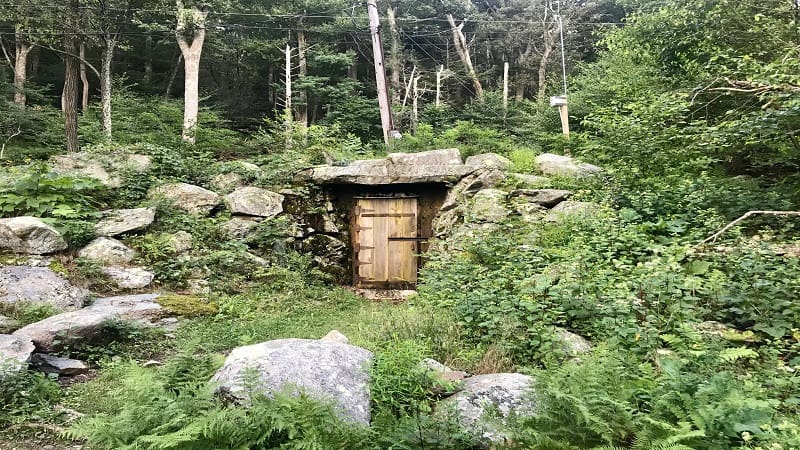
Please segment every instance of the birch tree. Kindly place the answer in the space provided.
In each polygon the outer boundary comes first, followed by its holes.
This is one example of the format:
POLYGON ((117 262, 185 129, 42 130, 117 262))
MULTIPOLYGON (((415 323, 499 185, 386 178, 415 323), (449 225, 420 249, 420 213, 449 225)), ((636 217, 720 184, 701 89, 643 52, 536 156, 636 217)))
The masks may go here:
POLYGON ((176 38, 184 61, 184 114, 182 134, 182 140, 187 143, 194 144, 196 140, 196 134, 199 106, 199 80, 201 56, 206 35, 206 22, 208 10, 195 7, 185 8, 182 0, 176 0, 177 14, 176 38))

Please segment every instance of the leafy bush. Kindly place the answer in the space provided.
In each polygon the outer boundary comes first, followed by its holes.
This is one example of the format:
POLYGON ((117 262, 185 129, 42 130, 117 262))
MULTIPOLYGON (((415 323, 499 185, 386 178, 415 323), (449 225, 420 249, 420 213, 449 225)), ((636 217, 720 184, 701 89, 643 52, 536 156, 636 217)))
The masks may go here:
MULTIPOLYGON (((57 383, 40 373, 24 370, 7 372, 0 368, 0 401, 3 405, 0 415, 0 425, 18 424, 33 419, 40 419, 42 415, 46 415, 51 406, 57 402, 61 396, 57 383)), ((0 366, 7 363, 0 362, 0 366)))
POLYGON ((104 188, 100 182, 94 179, 61 175, 51 172, 44 164, 38 164, 31 167, 30 173, 21 178, 8 187, 0 188, 0 214, 4 217, 9 217, 17 215, 33 215, 39 217, 50 217, 64 219, 72 219, 90 217, 97 209, 98 203, 93 197, 104 188))

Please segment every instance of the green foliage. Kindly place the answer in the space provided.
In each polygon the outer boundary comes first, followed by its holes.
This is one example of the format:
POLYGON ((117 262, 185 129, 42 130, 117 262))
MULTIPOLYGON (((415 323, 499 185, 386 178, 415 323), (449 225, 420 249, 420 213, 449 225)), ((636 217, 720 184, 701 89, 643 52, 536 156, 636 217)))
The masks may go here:
POLYGON ((431 412, 432 402, 435 397, 435 388, 443 386, 437 386, 437 381, 421 362, 426 356, 424 347, 412 341, 403 340, 391 343, 385 348, 378 352, 373 363, 371 374, 370 394, 373 407, 377 414, 387 413, 397 416, 414 416, 422 412, 426 413, 431 412))
POLYGON ((60 312, 54 306, 47 303, 19 302, 9 303, 4 302, 0 304, 0 315, 6 316, 15 321, 21 326, 23 326, 40 321, 44 319, 60 312))
POLYGON ((93 179, 61 175, 52 172, 44 165, 34 165, 28 174, 14 182, 11 186, 0 188, 0 213, 4 218, 19 215, 33 215, 39 217, 49 217, 63 219, 72 219, 89 217, 95 212, 98 205, 94 197, 104 187, 101 183, 93 179))
MULTIPOLYGON (((30 420, 40 420, 48 417, 48 410, 62 397, 57 383, 40 373, 25 370, 17 371, 6 371, 6 362, 2 362, 0 370, 0 401, 3 405, 0 415, 0 425, 6 426, 20 423, 30 420)), ((49 415, 54 415, 51 411, 49 415)))

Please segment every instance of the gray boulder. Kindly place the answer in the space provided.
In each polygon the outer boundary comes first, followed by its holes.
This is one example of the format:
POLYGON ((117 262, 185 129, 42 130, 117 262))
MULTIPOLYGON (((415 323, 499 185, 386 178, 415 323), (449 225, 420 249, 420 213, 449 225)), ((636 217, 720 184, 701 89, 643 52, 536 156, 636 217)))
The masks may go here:
POLYGON ((603 208, 599 205, 591 202, 569 201, 563 201, 551 209, 544 218, 545 221, 554 222, 560 222, 577 219, 585 219, 595 215, 603 208))
POLYGON ((535 157, 535 164, 538 171, 547 176, 555 175, 566 176, 574 176, 578 177, 596 174, 602 170, 600 167, 589 164, 579 163, 567 156, 557 155, 548 153, 544 153, 535 157))
POLYGON ((26 326, 14 332, 13 336, 27 336, 33 341, 39 351, 46 352, 52 352, 71 347, 76 343, 89 344, 102 340, 108 323, 112 321, 143 321, 156 316, 161 312, 162 308, 156 301, 158 294, 143 294, 137 295, 111 297, 98 299, 89 307, 56 315, 35 323, 26 326))
POLYGON ((20 371, 26 368, 35 349, 31 339, 24 336, 19 336, 0 334, 0 379, 4 375, 12 374, 20 371))
POLYGON ((210 179, 210 186, 219 192, 229 192, 237 188, 241 187, 245 184, 245 180, 243 176, 234 172, 219 173, 210 179))
POLYGON ((98 237, 78 252, 78 257, 89 259, 103 264, 112 265, 117 265, 126 264, 132 261, 135 256, 135 251, 116 239, 104 237, 98 237))
POLYGON ((183 231, 178 231, 171 234, 166 235, 169 243, 174 252, 179 254, 184 253, 192 249, 194 244, 193 236, 189 232, 183 231))
POLYGON ((211 191, 198 186, 185 183, 173 183, 163 185, 153 189, 150 193, 150 197, 162 197, 173 204, 176 207, 192 214, 201 215, 208 215, 220 202, 220 196, 211 191))
POLYGON ((228 236, 233 239, 246 241, 256 236, 256 228, 260 222, 260 219, 247 217, 235 217, 219 225, 221 230, 228 236))
POLYGON ((469 221, 494 223, 498 223, 507 217, 510 213, 508 208, 506 207, 505 202, 507 195, 505 191, 494 189, 484 189, 475 194, 469 214, 469 221))
POLYGON ((51 158, 50 163, 53 170, 57 173, 94 178, 109 187, 115 188, 121 186, 121 180, 119 173, 126 170, 141 172, 148 170, 151 164, 151 159, 148 155, 121 153, 105 153, 101 155, 88 152, 80 152, 64 155, 58 155, 51 158))
POLYGON ((102 272, 114 281, 117 286, 122 289, 140 289, 150 285, 156 275, 152 272, 139 267, 125 267, 113 266, 111 267, 103 267, 102 272))
POLYGON ((549 208, 554 206, 563 201, 567 200, 573 193, 567 190, 549 189, 519 189, 511 192, 511 196, 514 197, 549 208))
POLYGON ((21 216, 12 218, 0 219, 0 250, 4 249, 19 253, 34 254, 48 254, 67 249, 67 243, 59 232, 51 226, 46 224, 37 218, 28 216, 21 216))
POLYGON ((459 150, 454 147, 449 149, 444 149, 421 152, 413 153, 391 153, 387 155, 387 159, 393 164, 406 165, 430 166, 458 165, 463 164, 459 150))
POLYGON ((242 214, 269 218, 274 217, 283 212, 283 204, 284 196, 280 194, 256 187, 248 186, 239 188, 226 196, 225 199, 229 209, 235 214, 242 214))
POLYGON ((513 180, 517 182, 520 187, 533 188, 538 188, 545 187, 550 185, 550 179, 546 177, 536 175, 516 173, 511 173, 510 176, 513 180))
POLYGON ((16 266, 2 266, 0 270, 0 303, 13 305, 36 304, 43 304, 50 305, 60 311, 81 308, 89 298, 90 292, 72 285, 60 275, 48 268, 40 267, 16 266))
POLYGON ((511 168, 512 163, 509 159, 494 153, 486 153, 468 157, 465 163, 468 166, 493 168, 505 171, 511 168))
POLYGON ((30 363, 41 371, 47 374, 54 374, 72 376, 89 372, 89 366, 83 361, 55 356, 42 353, 34 353, 31 357, 30 363))
POLYGON ((405 183, 439 183, 454 184, 477 168, 465 165, 462 161, 458 149, 446 149, 415 153, 397 153, 389 154, 385 159, 369 160, 358 160, 344 166, 323 166, 309 169, 299 174, 299 178, 309 180, 319 184, 354 184, 379 185, 405 183))
POLYGON ((501 170, 493 168, 479 168, 463 178, 449 190, 439 211, 447 211, 455 207, 460 203, 473 196, 482 189, 493 188, 502 182, 506 177, 505 173, 501 170))
POLYGON ((466 429, 471 430, 485 439, 496 442, 501 442, 508 438, 508 432, 502 424, 502 419, 507 417, 512 411, 518 415, 534 415, 534 401, 530 391, 533 385, 533 379, 528 376, 516 373, 497 373, 470 377, 464 380, 463 390, 441 401, 439 406, 454 408, 460 422, 466 429), (500 421, 493 420, 492 414, 487 414, 489 410, 498 412, 500 421))
POLYGON ((560 348, 566 356, 573 358, 589 352, 592 348, 591 343, 581 336, 562 328, 557 328, 555 332, 556 339, 560 344, 560 348))
POLYGON ((216 373, 211 381, 216 384, 218 393, 226 398, 247 401, 248 391, 243 385, 243 376, 251 370, 257 375, 256 391, 268 395, 288 389, 302 389, 311 396, 324 400, 332 400, 342 415, 356 422, 368 425, 370 420, 369 367, 373 354, 365 349, 346 344, 319 340, 293 339, 281 339, 233 349, 223 365, 216 373))
POLYGON ((337 330, 332 330, 322 338, 319 340, 326 342, 336 343, 343 344, 349 344, 349 339, 343 334, 337 330))
POLYGON ((140 230, 149 226, 155 220, 155 210, 151 208, 135 208, 133 209, 123 209, 108 211, 104 212, 104 217, 96 224, 95 231, 98 236, 114 236, 131 231, 140 230))

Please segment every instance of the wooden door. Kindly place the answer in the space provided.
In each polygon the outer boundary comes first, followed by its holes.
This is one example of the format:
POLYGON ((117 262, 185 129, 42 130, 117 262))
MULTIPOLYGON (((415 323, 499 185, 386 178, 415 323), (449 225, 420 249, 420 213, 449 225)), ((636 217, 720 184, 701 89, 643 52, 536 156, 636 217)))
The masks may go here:
POLYGON ((362 197, 356 199, 354 219, 354 269, 356 286, 366 288, 403 289, 412 288, 417 281, 418 225, 418 204, 416 198, 384 198, 362 197))

